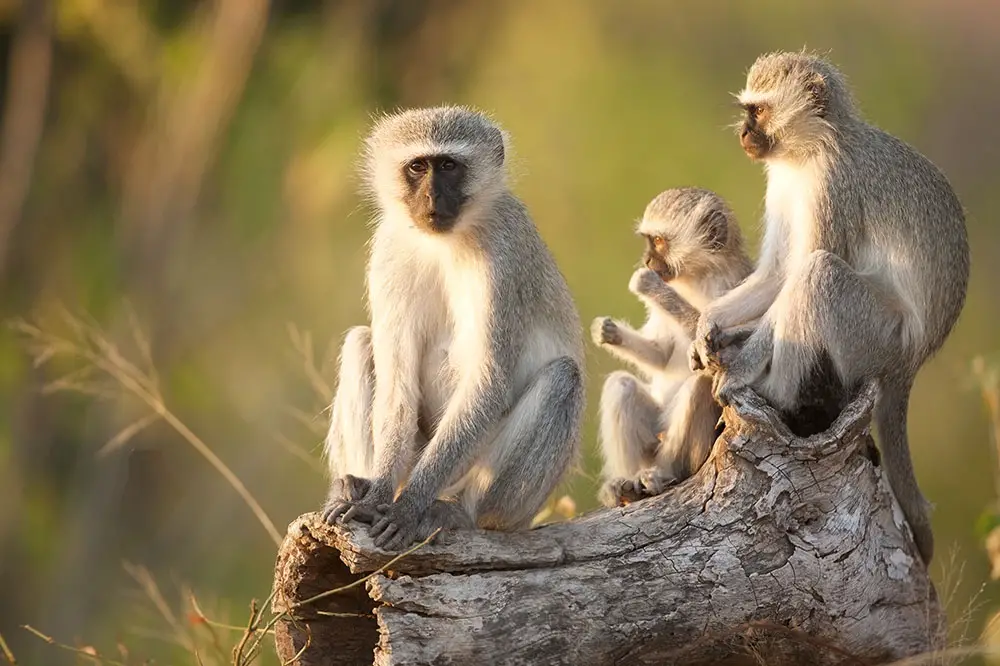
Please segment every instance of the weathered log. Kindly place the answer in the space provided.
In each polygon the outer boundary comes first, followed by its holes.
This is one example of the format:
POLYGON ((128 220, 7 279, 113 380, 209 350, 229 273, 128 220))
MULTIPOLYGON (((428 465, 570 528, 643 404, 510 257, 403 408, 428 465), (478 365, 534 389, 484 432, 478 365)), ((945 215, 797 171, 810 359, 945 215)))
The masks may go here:
POLYGON ((448 532, 352 589, 300 606, 294 605, 318 593, 344 585, 380 568, 394 556, 374 547, 364 528, 329 527, 313 512, 293 521, 276 560, 274 610, 289 614, 276 625, 276 647, 281 660, 301 666, 340 664, 605 664, 880 663, 942 647, 945 625, 937 596, 878 461, 868 427, 876 390, 868 385, 824 434, 797 438, 755 394, 746 391, 725 412, 726 428, 707 463, 695 476, 658 497, 520 533, 476 531, 448 532))

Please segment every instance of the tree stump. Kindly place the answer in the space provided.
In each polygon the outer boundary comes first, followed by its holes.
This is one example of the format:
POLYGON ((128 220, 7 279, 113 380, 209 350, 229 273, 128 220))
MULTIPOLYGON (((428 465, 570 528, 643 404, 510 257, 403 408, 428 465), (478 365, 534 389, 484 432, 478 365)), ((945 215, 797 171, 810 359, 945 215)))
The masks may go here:
POLYGON ((275 626, 277 651, 283 662, 300 666, 343 664, 725 664, 875 664, 941 648, 946 627, 936 594, 882 470, 868 427, 877 390, 869 383, 825 433, 797 438, 756 394, 746 390, 723 412, 727 427, 698 474, 657 497, 519 533, 449 531, 352 589, 295 607, 297 603, 378 570, 397 554, 376 549, 363 526, 327 526, 315 512, 294 520, 277 557, 272 610, 288 614, 275 626))

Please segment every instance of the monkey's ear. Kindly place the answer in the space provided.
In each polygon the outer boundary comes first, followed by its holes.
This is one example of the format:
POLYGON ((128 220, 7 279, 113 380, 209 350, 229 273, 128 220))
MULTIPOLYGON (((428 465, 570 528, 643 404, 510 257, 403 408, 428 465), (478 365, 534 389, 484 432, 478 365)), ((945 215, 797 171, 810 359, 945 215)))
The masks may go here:
POLYGON ((827 113, 829 98, 829 91, 827 83, 824 77, 819 73, 813 73, 808 80, 806 84, 806 89, 811 102, 819 117, 825 117, 827 113))
POLYGON ((505 152, 502 132, 498 129, 493 128, 491 131, 494 147, 494 152, 499 164, 503 166, 505 158, 505 152))
POLYGON ((703 222, 706 231, 705 236, 709 249, 713 251, 724 248, 728 240, 728 221, 725 215, 720 211, 713 211, 707 215, 703 222))

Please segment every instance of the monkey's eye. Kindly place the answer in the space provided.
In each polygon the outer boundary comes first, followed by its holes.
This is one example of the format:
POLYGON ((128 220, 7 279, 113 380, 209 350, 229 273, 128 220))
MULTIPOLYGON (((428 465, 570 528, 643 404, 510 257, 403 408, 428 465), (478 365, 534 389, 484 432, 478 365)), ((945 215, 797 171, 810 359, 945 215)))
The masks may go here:
POLYGON ((668 244, 665 238, 659 237, 655 237, 653 240, 653 245, 657 252, 661 254, 665 254, 668 249, 668 244))
POLYGON ((440 166, 441 170, 446 171, 450 171, 455 169, 456 163, 450 159, 446 159, 441 162, 440 166))
POLYGON ((427 163, 423 160, 418 159, 410 162, 407 166, 408 170, 412 173, 417 174, 421 174, 427 171, 427 163))

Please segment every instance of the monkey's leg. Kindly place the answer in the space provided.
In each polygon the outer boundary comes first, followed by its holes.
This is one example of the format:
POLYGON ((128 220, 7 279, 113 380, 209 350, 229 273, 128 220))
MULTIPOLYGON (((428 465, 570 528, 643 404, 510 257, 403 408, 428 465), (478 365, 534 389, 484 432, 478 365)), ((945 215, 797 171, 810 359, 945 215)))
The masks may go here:
POLYGON ((779 408, 794 408, 821 353, 827 354, 839 379, 848 389, 864 377, 879 377, 880 395, 874 414, 880 439, 883 465, 894 493, 913 532, 916 543, 925 562, 929 562, 933 552, 933 538, 927 513, 928 505, 919 489, 912 465, 906 430, 907 407, 913 374, 899 346, 904 321, 900 310, 887 303, 883 292, 873 287, 838 256, 817 250, 790 284, 789 303, 803 305, 783 309, 784 316, 775 325, 775 347, 770 371, 760 384, 759 393, 779 408))
POLYGON ((606 506, 619 506, 623 499, 633 501, 638 498, 634 484, 634 479, 639 470, 651 463, 660 427, 661 409, 643 384, 631 374, 623 371, 615 371, 608 376, 602 390, 600 408, 600 438, 604 463, 604 473, 605 481, 599 493, 599 500, 606 506))
POLYGON ((374 371, 371 342, 371 329, 366 326, 356 326, 348 331, 341 349, 337 389, 331 408, 331 422, 324 446, 331 477, 331 485, 323 510, 325 518, 343 503, 360 499, 368 489, 372 469, 374 450, 372 434, 372 403, 374 391, 374 371))
POLYGON ((488 529, 513 530, 528 526, 574 459, 578 448, 579 423, 585 400, 581 370, 575 361, 567 357, 559 357, 542 368, 498 426, 487 453, 465 478, 460 499, 479 527, 488 529))
POLYGON ((669 486, 693 475, 704 464, 716 439, 716 426, 722 411, 711 395, 712 379, 703 373, 687 378, 675 398, 666 424, 666 429, 660 439, 660 445, 656 452, 655 465, 641 472, 637 477, 645 495, 656 495, 661 493, 669 486))

